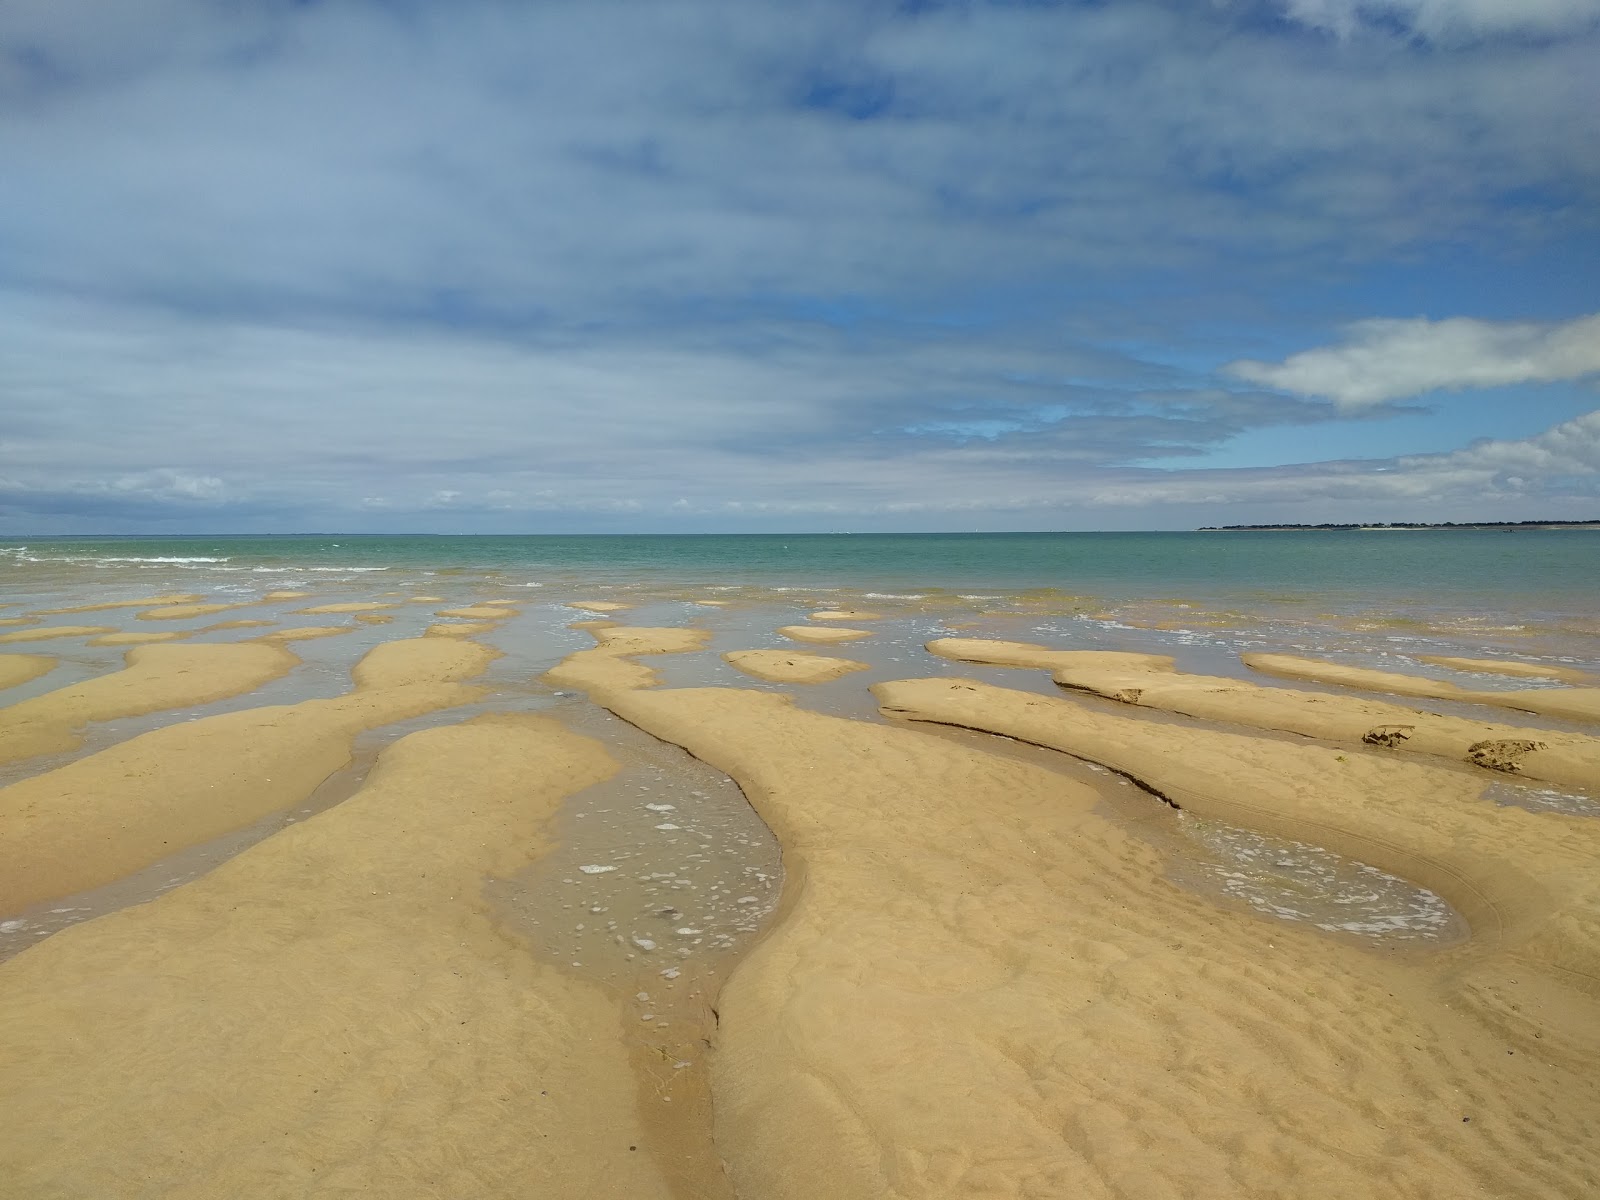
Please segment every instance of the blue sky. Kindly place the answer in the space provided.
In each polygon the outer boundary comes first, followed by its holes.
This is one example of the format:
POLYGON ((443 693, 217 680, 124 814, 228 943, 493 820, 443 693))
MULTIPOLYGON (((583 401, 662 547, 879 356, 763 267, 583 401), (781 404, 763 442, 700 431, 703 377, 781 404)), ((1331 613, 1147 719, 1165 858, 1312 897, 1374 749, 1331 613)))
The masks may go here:
POLYGON ((0 532, 1134 529, 1268 521, 1540 519, 1600 515, 1600 0, 1115 0, 1052 2, 353 0, 9 0, 0 19, 0 532))

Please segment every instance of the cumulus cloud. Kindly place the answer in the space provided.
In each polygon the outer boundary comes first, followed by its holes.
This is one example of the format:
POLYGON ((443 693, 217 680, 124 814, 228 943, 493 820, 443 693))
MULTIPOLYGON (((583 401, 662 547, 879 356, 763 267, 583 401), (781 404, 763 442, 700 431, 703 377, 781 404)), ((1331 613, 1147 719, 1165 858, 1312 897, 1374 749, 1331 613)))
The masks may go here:
POLYGON ((1307 396, 1328 398, 1344 411, 1356 411, 1434 391, 1572 380, 1600 373, 1600 313, 1560 323, 1491 322, 1469 318, 1429 319, 1372 319, 1351 324, 1341 344, 1302 351, 1277 364, 1243 360, 1224 368, 1230 375, 1263 386, 1307 396))

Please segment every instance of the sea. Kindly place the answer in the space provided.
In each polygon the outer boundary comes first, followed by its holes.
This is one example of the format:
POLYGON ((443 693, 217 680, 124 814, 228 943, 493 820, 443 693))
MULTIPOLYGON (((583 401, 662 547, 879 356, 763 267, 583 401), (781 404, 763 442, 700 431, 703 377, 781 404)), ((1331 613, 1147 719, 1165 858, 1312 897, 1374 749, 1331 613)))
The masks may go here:
POLYGON ((200 536, 0 540, 0 600, 23 602, 60 598, 113 599, 155 588, 234 595, 307 585, 462 592, 487 588, 616 593, 627 599, 670 598, 701 592, 753 600, 803 592, 848 601, 907 601, 929 609, 1020 606, 1034 613, 1105 621, 1122 614, 1142 624, 1303 620, 1465 637, 1502 647, 1591 653, 1600 634, 1600 530, 1596 529, 1131 532, 1127 533, 411 536, 200 536))

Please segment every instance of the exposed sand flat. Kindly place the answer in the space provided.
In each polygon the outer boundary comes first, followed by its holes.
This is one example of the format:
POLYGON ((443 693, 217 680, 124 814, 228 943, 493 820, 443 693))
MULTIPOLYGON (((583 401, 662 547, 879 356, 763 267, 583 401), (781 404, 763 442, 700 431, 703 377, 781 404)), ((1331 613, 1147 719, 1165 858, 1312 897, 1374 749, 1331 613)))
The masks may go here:
MULTIPOLYGON (((1336 748, 1292 743, 1220 731, 1161 725, 1096 711, 1072 702, 962 680, 922 679, 876 684, 872 690, 888 714, 994 732, 1090 759, 1133 777, 1188 810, 1281 836, 1308 840, 1424 884, 1454 904, 1496 952, 1600 1001, 1600 854, 1600 820, 1498 806, 1482 797, 1483 781, 1475 776, 1367 753, 1341 754, 1336 748)), ((1600 1065, 1600 1045, 1588 1044, 1600 1065)))
POLYGON ((828 628, 793 625, 781 627, 776 631, 779 635, 795 640, 823 644, 840 643, 864 639, 873 636, 871 631, 835 627, 828 628))
POLYGON ((316 626, 283 628, 260 636, 256 641, 284 643, 335 636, 354 631, 359 626, 349 625, 347 626, 316 626))
POLYGON ((324 604, 295 610, 296 614, 307 615, 377 612, 398 607, 396 603, 366 602, 355 601, 324 604))
POLYGON ((1386 693, 1484 704, 1573 721, 1600 721, 1600 687, 1575 687, 1498 691, 1479 691, 1424 677, 1358 667, 1289 655, 1249 653, 1240 656, 1248 667, 1266 674, 1386 693))
POLYGON ((585 650, 557 670, 616 713, 733 775, 783 844, 788 881, 782 921, 737 968, 718 1000, 721 1019, 712 1067, 718 1144, 741 1196, 768 1198, 991 1197, 1446 1197, 1466 1194, 1585 1196, 1600 1165, 1593 1129, 1600 1072, 1590 1031, 1595 1005, 1541 978, 1533 988, 1511 988, 1518 1036, 1467 1013, 1439 983, 1458 960, 1441 956, 1439 971, 1382 958, 1296 929, 1218 909, 1166 883, 1157 852, 1094 815, 1095 793, 1052 772, 904 730, 808 713, 779 695, 732 689, 638 689, 607 660, 585 650))
POLYGON ((513 606, 519 604, 521 601, 514 599, 501 598, 482 601, 480 603, 486 606, 494 607, 499 606, 513 606))
POLYGON ((0 643, 20 643, 55 639, 85 637, 114 632, 114 627, 98 626, 44 626, 0 634, 0 643))
POLYGON ((736 668, 754 677, 775 682, 808 684, 828 682, 853 672, 868 669, 868 664, 846 659, 801 652, 765 649, 726 652, 721 656, 736 668))
POLYGON ((0 619, 0 627, 22 626, 39 624, 41 620, 38 616, 13 616, 0 619))
POLYGON ((594 612, 607 613, 629 609, 631 605, 624 603, 605 601, 575 601, 566 603, 566 607, 594 612))
POLYGON ((882 613, 856 610, 824 610, 810 613, 807 619, 815 621, 848 621, 852 620, 861 621, 882 619, 882 613))
POLYGON ((172 593, 137 599, 114 601, 60 608, 37 610, 41 614, 51 615, 103 611, 124 608, 142 608, 160 605, 187 604, 203 600, 203 595, 195 593, 172 593))
POLYGON ((287 673, 300 661, 285 649, 259 644, 140 645, 126 653, 126 668, 0 708, 0 763, 71 750, 83 744, 82 725, 204 703, 244 693, 287 673))
POLYGON ((941 638, 929 642, 924 646, 930 653, 953 660, 985 665, 1053 670, 1067 666, 1091 666, 1130 670, 1172 670, 1176 662, 1171 656, 1126 652, 1104 651, 1061 651, 1030 643, 972 638, 941 638))
POLYGON ((716 608, 727 607, 729 602, 723 600, 701 599, 694 599, 693 603, 703 606, 716 608))
POLYGON ((109 633, 90 639, 88 644, 94 646, 140 645, 180 640, 194 636, 197 631, 128 631, 109 633))
POLYGON ((385 613, 362 612, 354 614, 354 619, 361 624, 370 625, 378 625, 392 623, 394 619, 392 615, 385 613))
POLYGON ((653 687, 659 678, 655 670, 632 660, 635 655, 681 653, 701 649, 710 638, 709 632, 697 629, 632 627, 609 622, 596 621, 577 623, 588 630, 597 642, 596 647, 571 654, 544 675, 546 680, 589 690, 601 684, 614 689, 653 687))
POLYGON ((1429 655, 1418 655, 1418 661, 1466 672, 1492 674, 1512 677, 1550 679, 1577 684, 1590 684, 1595 682, 1595 675, 1575 668, 1510 660, 1469 658, 1429 655))
POLYGON ((183 604, 175 604, 153 609, 136 614, 136 620, 165 620, 186 619, 249 606, 256 602, 250 601, 242 602, 218 602, 183 604))
POLYGON ((0 1169, 8 1196, 173 1198, 350 1196, 411 1198, 666 1197, 668 1192, 641 1130, 617 1006, 602 991, 541 964, 489 921, 481 895, 484 876, 511 874, 545 847, 546 823, 562 796, 606 778, 615 766, 599 745, 538 717, 501 717, 411 734, 386 751, 362 792, 323 814, 282 831, 194 882, 153 901, 59 933, 0 968, 0 1110, 6 1114, 0 1169))
POLYGON ((424 604, 443 603, 445 598, 441 596, 429 595, 420 595, 410 597, 406 603, 424 604))
POLYGON ((0 658, 0 689, 16 686, 41 676, 54 668, 59 660, 52 655, 2 654, 0 658))
POLYGON ((483 621, 479 622, 437 623, 428 626, 424 632, 424 636, 445 637, 467 637, 493 630, 497 627, 493 622, 483 621))
POLYGON ((261 600, 265 602, 270 602, 304 598, 313 594, 303 590, 274 590, 265 593, 261 600))
POLYGON ((219 622, 206 626, 194 632, 201 633, 243 628, 269 627, 278 623, 268 619, 246 619, 236 619, 219 622))
POLYGON ((1262 686, 1234 679, 1159 671, 1141 671, 1091 666, 1063 666, 1052 674, 1057 685, 1129 704, 1206 719, 1332 740, 1442 756, 1485 768, 1576 787, 1600 789, 1600 738, 1478 721, 1417 710, 1374 700, 1262 686))
POLYGON ((472 605, 462 607, 440 610, 435 615, 439 616, 491 621, 504 619, 516 615, 515 611, 498 606, 480 605, 472 605))
POLYGON ((356 689, 339 697, 225 713, 161 728, 0 790, 0 914, 116 880, 188 846, 200 844, 305 799, 326 777, 348 763, 352 738, 364 730, 480 699, 484 689, 457 682, 482 673, 498 652, 462 639, 418 639, 385 643, 368 652, 355 669, 356 689))

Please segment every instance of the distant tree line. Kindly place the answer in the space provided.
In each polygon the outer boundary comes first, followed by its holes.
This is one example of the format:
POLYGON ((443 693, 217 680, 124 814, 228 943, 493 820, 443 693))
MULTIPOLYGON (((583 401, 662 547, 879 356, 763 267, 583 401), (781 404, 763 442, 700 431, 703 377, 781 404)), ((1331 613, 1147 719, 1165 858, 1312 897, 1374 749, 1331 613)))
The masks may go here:
POLYGON ((1600 519, 1560 519, 1556 520, 1538 520, 1483 522, 1384 522, 1299 524, 1291 523, 1249 524, 1199 527, 1199 531, 1302 530, 1351 530, 1391 528, 1409 529, 1458 528, 1464 529, 1490 528, 1600 526, 1600 519))

